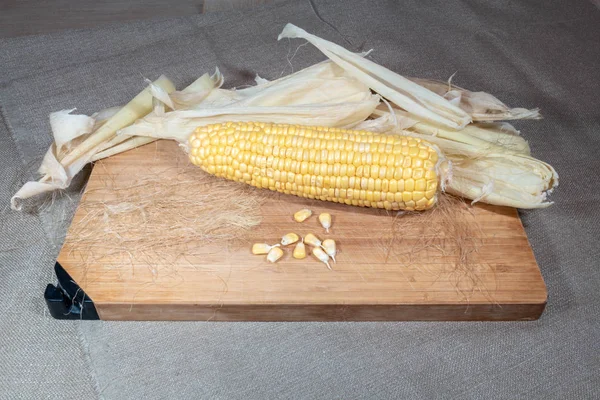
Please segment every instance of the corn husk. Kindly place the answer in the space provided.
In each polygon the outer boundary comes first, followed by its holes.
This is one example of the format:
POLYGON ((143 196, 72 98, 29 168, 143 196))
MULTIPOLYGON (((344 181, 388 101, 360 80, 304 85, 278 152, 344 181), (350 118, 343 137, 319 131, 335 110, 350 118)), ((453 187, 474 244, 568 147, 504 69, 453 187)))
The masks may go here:
POLYGON ((174 106, 172 110, 184 109, 188 109, 200 103, 214 91, 220 88, 224 82, 224 78, 218 68, 216 68, 214 74, 210 75, 207 73, 203 75, 183 90, 174 92, 169 95, 174 106))
POLYGON ((132 137, 122 136, 125 140, 121 142, 103 150, 99 151, 93 155, 90 161, 98 161, 124 152, 140 146, 154 142, 157 138, 136 136, 132 137))
MULTIPOLYGON (((478 150, 482 155, 494 151, 501 153, 507 152, 530 155, 530 149, 527 141, 520 136, 518 131, 511 125, 507 123, 482 123, 470 124, 459 131, 451 130, 411 119, 404 111, 395 109, 394 113, 398 122, 398 128, 411 131, 420 134, 433 136, 439 138, 452 140, 452 141, 471 145, 473 150, 478 150)), ((374 113, 382 116, 379 118, 386 118, 387 113, 379 110, 374 113)))
MULTIPOLYGON (((75 141, 90 134, 96 124, 96 119, 83 115, 71 114, 75 109, 51 113, 49 117, 54 141, 47 151, 38 170, 39 174, 44 177, 38 181, 26 182, 11 199, 11 208, 15 210, 21 210, 21 205, 18 200, 29 198, 39 194, 53 191, 59 189, 66 189, 70 184, 73 178, 91 159, 96 149, 92 149, 81 156, 73 163, 67 166, 62 165, 58 159, 59 155, 70 149, 75 141)), ((100 116, 106 116, 106 112, 100 116)))
POLYGON ((546 208, 552 204, 548 199, 548 195, 558 184, 558 176, 550 165, 534 158, 522 155, 512 154, 491 153, 480 159, 474 159, 466 157, 460 158, 453 157, 453 178, 446 188, 446 192, 473 200, 472 203, 480 201, 487 203, 524 209, 546 208))
POLYGON ((539 109, 511 108, 492 95, 483 91, 473 92, 451 84, 451 81, 445 82, 427 79, 411 78, 412 81, 432 91, 448 100, 451 103, 459 107, 470 115, 473 121, 492 121, 524 119, 541 119, 539 109))
POLYGON ((261 84, 246 89, 214 90, 199 103, 189 105, 186 109, 164 112, 156 110, 134 124, 120 131, 120 135, 173 139, 185 144, 190 134, 199 126, 230 121, 250 121, 336 127, 353 127, 367 119, 380 103, 380 97, 371 93, 369 87, 357 79, 346 75, 343 69, 331 62, 323 62, 274 81, 261 80, 261 84))
POLYGON ((64 148, 71 149, 71 142, 78 137, 89 133, 93 130, 95 123, 94 119, 84 115, 70 114, 77 109, 71 109, 51 113, 49 119, 56 149, 56 152, 61 152, 64 148))
POLYGON ((120 131, 126 135, 146 136, 154 138, 173 139, 185 144, 190 135, 197 127, 210 124, 231 121, 247 121, 310 125, 318 125, 334 127, 351 127, 368 117, 377 106, 380 100, 379 96, 367 94, 358 94, 349 98, 343 103, 312 105, 269 106, 208 108, 208 109, 177 111, 168 113, 163 116, 150 115, 133 125, 120 131))
MULTIPOLYGON (((147 87, 125 106, 104 110, 96 114, 96 118, 83 115, 71 114, 72 110, 65 110, 50 114, 50 123, 54 140, 47 152, 37 172, 43 176, 37 181, 26 182, 11 199, 11 209, 20 210, 22 206, 19 201, 44 193, 61 189, 66 189, 70 184, 74 176, 82 170, 84 166, 92 160, 95 154, 102 150, 106 143, 114 138, 118 130, 132 123, 139 118, 151 111, 154 97, 151 93, 151 88, 147 87)), ((174 87, 170 80, 162 76, 153 84, 167 91, 173 91, 174 87)))
MULTIPOLYGON (((217 67, 214 75, 204 74, 190 85, 181 91, 176 91, 169 93, 158 85, 150 84, 150 90, 153 96, 154 114, 162 117, 165 113, 165 106, 169 106, 172 110, 192 108, 198 103, 203 101, 211 92, 219 89, 225 80, 217 67)), ((155 141, 158 137, 140 137, 124 134, 119 134, 101 146, 98 153, 92 157, 92 161, 96 161, 155 141)))
POLYGON ((30 181, 25 183, 11 199, 11 208, 14 210, 22 210, 22 205, 19 201, 25 199, 44 193, 50 192, 61 189, 66 189, 71 183, 74 176, 82 170, 84 166, 92 160, 93 155, 97 152, 97 148, 92 149, 67 166, 62 165, 56 157, 57 151, 56 144, 53 143, 48 150, 37 172, 45 176, 38 181, 30 181))
POLYGON ((442 97, 392 71, 342 47, 313 35, 294 25, 288 23, 284 28, 278 39, 287 38, 299 38, 307 40, 348 73, 367 85, 373 90, 406 111, 417 119, 429 122, 454 129, 460 129, 467 125, 472 120, 468 114, 442 97))
MULTIPOLYGON (((63 165, 68 165, 74 162, 81 156, 87 153, 92 149, 102 145, 105 142, 113 138, 118 130, 133 123, 139 118, 149 113, 152 109, 153 100, 152 89, 152 85, 145 89, 132 99, 129 103, 114 114, 110 119, 91 134, 79 145, 66 155, 60 160, 63 165)), ((158 86, 169 92, 176 90, 173 83, 167 78, 162 76, 154 83, 154 87, 158 86)))
MULTIPOLYGON (((552 204, 547 197, 558 184, 558 174, 549 164, 531 157, 529 146, 513 127, 507 124, 472 124, 459 131, 453 131, 413 120, 401 111, 394 110, 397 119, 402 121, 406 129, 394 128, 390 132, 418 137, 435 145, 451 163, 451 171, 445 187, 446 192, 472 200, 473 204, 480 201, 485 203, 524 209, 545 208, 552 204)), ((385 111, 378 110, 375 114, 381 118, 386 117, 385 111)))

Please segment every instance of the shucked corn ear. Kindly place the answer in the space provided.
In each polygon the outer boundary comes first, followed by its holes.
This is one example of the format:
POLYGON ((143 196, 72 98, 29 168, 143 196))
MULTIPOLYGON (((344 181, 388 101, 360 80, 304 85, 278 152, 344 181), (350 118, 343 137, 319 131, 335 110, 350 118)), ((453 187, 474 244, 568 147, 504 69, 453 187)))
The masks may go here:
POLYGON ((190 160, 208 173, 254 186, 303 197, 366 207, 384 208, 390 210, 423 210, 431 208, 436 202, 439 181, 447 166, 433 145, 419 138, 334 128, 262 123, 230 122, 199 127, 189 138, 190 160))

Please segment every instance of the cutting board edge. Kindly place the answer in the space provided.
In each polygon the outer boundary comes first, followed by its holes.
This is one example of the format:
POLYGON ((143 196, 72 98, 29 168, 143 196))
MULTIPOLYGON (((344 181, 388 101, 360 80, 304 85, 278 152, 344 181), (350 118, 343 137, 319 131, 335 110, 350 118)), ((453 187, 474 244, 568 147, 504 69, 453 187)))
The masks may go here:
POLYGON ((97 304, 96 307, 101 320, 138 321, 207 321, 240 322, 245 321, 268 322, 329 322, 438 321, 522 321, 538 320, 543 313, 547 302, 540 302, 501 304, 434 304, 358 305, 299 305, 268 304, 258 305, 238 304, 221 306, 189 305, 167 305, 145 304, 139 305, 112 303, 97 304))

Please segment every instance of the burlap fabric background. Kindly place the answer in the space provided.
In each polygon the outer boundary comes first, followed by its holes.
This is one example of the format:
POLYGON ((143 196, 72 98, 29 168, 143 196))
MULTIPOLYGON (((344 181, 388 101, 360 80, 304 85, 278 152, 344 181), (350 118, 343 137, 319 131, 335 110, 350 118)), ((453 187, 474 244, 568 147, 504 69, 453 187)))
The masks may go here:
MULTIPOLYGON (((415 2, 369 1, 292 1, 252 10, 127 24, 0 41, 0 202, 3 208, 0 221, 0 399, 86 398, 129 399, 204 398, 424 398, 599 398, 599 318, 600 126, 600 12, 590 1, 415 2), (285 22, 293 22, 307 30, 356 50, 373 48, 376 61, 407 76, 445 78, 458 71, 454 82, 466 88, 489 91, 513 106, 541 107, 544 120, 518 123, 537 157, 552 162, 562 178, 550 209, 521 213, 549 291, 549 304, 540 321, 517 323, 132 323, 54 321, 46 314, 42 294, 46 283, 53 282, 52 267, 66 226, 55 221, 69 219, 77 201, 77 186, 53 208, 38 215, 4 210, 21 177, 18 172, 34 166, 51 141, 47 113, 77 106, 83 114, 125 102, 144 85, 141 76, 153 78, 164 72, 180 87, 219 65, 229 86, 249 84, 256 72, 269 79, 291 71, 286 58, 301 42, 275 41, 285 22)), ((296 70, 324 58, 316 49, 305 45, 291 62, 296 70)))

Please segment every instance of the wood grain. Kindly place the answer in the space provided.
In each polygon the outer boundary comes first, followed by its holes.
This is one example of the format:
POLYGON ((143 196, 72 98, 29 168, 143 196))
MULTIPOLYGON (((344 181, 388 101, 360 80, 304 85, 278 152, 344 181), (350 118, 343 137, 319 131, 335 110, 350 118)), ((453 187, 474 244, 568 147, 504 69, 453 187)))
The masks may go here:
MULTIPOLYGON (((259 208, 263 221, 240 239, 185 243, 184 255, 166 254, 149 264, 147 258, 134 256, 126 260, 116 256, 108 249, 94 249, 107 254, 86 263, 85 249, 78 247, 78 229, 71 228, 58 260, 94 302, 101 318, 116 320, 314 321, 451 320, 530 320, 540 317, 546 302, 546 289, 516 210, 486 205, 463 207, 452 215, 452 222, 438 214, 396 216, 383 211, 309 200, 285 195, 276 195, 265 198, 259 208), (312 257, 303 260, 292 259, 290 247, 281 261, 275 264, 267 263, 264 257, 250 255, 250 248, 253 242, 275 243, 288 231, 303 235, 312 232, 322 239, 330 236, 338 242, 339 253, 332 272, 312 257), (291 219, 293 212, 306 207, 315 213, 330 212, 334 218, 332 232, 326 235, 314 216, 301 225, 291 219), (477 226, 465 238, 470 244, 461 245, 453 237, 463 225, 477 226), (460 254, 469 260, 467 266, 456 262, 460 254), (464 246, 471 246, 471 252, 464 254, 464 246)), ((133 186, 156 166, 165 180, 175 179, 173 165, 182 152, 173 142, 159 142, 112 158, 95 167, 74 220, 73 227, 84 219, 99 232, 104 228, 102 215, 91 216, 85 210, 93 202, 115 200, 116 193, 105 185, 107 180, 133 186)), ((151 197, 153 188, 149 185, 145 190, 151 197)))

